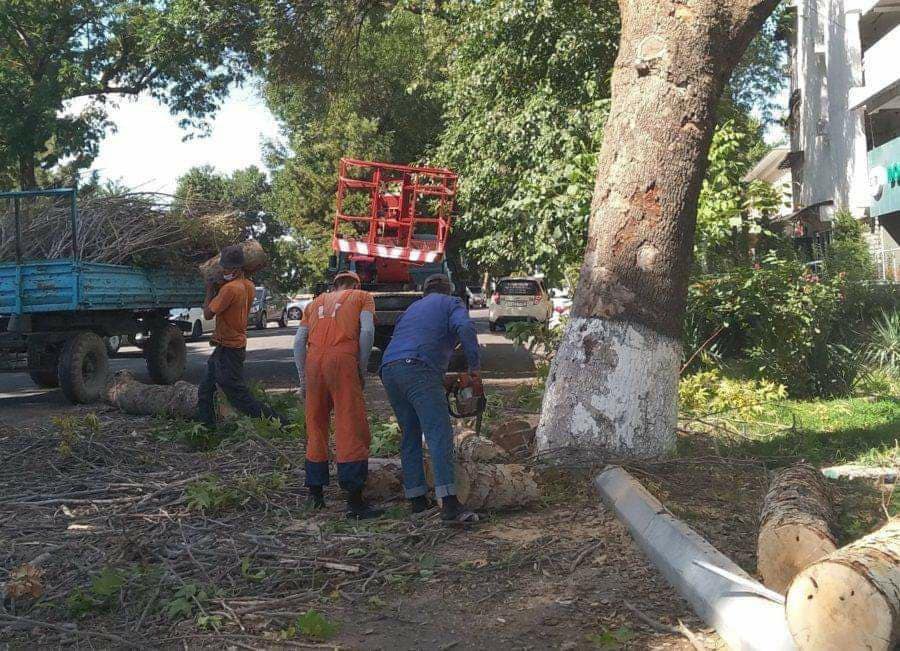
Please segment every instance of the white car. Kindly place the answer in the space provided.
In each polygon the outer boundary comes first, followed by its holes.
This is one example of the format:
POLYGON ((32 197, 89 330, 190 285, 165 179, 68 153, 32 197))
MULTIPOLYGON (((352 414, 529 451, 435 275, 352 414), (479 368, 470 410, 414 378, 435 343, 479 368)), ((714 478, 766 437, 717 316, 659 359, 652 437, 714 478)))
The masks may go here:
POLYGON ((494 292, 489 303, 489 326, 491 331, 496 331, 499 327, 511 322, 522 321, 528 321, 540 323, 549 323, 553 310, 548 291, 545 286, 543 279, 530 277, 524 278, 503 278, 498 281, 494 292))
POLYGON ((311 294, 301 294, 294 297, 288 302, 286 307, 287 319, 290 320, 299 321, 302 317, 305 307, 313 300, 314 296, 311 294))
POLYGON ((190 340, 198 340, 205 334, 212 332, 215 328, 215 319, 206 319, 203 314, 203 309, 200 307, 193 307, 189 308, 176 308, 171 310, 169 316, 170 320, 177 323, 190 340))

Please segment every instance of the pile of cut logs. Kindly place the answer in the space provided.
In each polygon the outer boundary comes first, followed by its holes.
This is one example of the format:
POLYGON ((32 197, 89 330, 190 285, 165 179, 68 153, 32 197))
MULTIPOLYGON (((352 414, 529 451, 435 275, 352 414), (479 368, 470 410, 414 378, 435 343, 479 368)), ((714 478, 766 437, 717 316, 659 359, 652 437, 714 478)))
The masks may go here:
POLYGON ((762 510, 758 547, 758 568, 766 586, 786 595, 786 617, 792 637, 800 650, 839 650, 864 649, 873 651, 893 649, 900 639, 900 520, 891 520, 878 530, 842 548, 838 548, 835 534, 835 514, 831 490, 817 469, 807 464, 800 464, 774 473, 762 510))

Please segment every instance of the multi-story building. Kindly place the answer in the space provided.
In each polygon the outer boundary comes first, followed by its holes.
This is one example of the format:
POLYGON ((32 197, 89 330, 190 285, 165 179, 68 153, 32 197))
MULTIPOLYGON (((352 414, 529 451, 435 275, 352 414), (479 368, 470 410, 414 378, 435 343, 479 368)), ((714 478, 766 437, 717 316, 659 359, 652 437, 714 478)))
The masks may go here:
POLYGON ((791 7, 795 20, 790 42, 791 74, 787 124, 790 136, 790 150, 779 164, 791 170, 794 230, 806 239, 826 235, 836 210, 846 210, 869 225, 870 239, 881 279, 900 281, 900 0, 794 0, 791 7))

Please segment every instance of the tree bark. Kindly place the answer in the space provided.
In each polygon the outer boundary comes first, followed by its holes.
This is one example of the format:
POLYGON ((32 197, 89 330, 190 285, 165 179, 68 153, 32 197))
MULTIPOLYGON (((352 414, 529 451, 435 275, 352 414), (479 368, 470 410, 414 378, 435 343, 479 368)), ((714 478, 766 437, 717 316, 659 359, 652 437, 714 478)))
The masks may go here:
POLYGON ((531 472, 526 466, 518 464, 489 464, 461 461, 455 466, 455 480, 458 499, 469 508, 475 510, 498 510, 523 507, 538 501, 540 497, 539 488, 531 472))
POLYGON ((33 156, 29 154, 21 154, 19 157, 19 182, 21 190, 32 190, 37 189, 36 170, 36 164, 33 156))
POLYGON ((820 472, 809 464, 799 464, 774 473, 761 513, 757 553, 758 569, 766 586, 776 591, 784 593, 796 575, 814 562, 834 552, 838 548, 832 530, 835 517, 828 488, 820 472))
MULTIPOLYGON (((248 240, 240 244, 244 252, 245 260, 244 271, 249 275, 254 273, 265 267, 268 263, 268 259, 267 255, 259 242, 255 240, 248 240)), ((218 284, 224 283, 223 274, 223 270, 219 262, 219 257, 218 255, 210 259, 200 265, 200 271, 205 280, 218 284)))
POLYGON ((865 649, 869 651, 889 651, 900 641, 900 520, 892 520, 879 530, 833 553, 808 567, 795 578, 787 592, 786 613, 789 629, 800 651, 843 651, 853 649, 865 649))
POLYGON ((198 386, 180 380, 172 385, 149 385, 138 381, 130 371, 124 369, 112 376, 106 387, 106 399, 109 404, 129 414, 140 415, 155 415, 189 419, 196 415, 198 386))
POLYGON ((537 438, 539 449, 571 448, 643 458, 667 454, 674 446, 678 374, 682 355, 680 336, 696 218, 696 207, 715 121, 714 108, 736 62, 779 0, 619 0, 622 24, 619 54, 612 75, 612 104, 599 156, 587 245, 570 322, 550 371, 537 438))

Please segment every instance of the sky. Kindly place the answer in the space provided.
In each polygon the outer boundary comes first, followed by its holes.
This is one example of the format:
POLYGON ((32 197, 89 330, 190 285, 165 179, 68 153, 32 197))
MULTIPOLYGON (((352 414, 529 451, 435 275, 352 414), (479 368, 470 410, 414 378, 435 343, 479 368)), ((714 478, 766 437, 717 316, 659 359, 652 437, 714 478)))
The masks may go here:
POLYGON ((264 141, 278 138, 278 122, 267 108, 255 85, 250 84, 232 90, 211 122, 212 130, 210 136, 183 141, 186 132, 178 126, 178 117, 170 114, 168 109, 151 97, 141 95, 135 100, 125 100, 110 112, 110 117, 117 127, 117 131, 106 135, 100 145, 99 154, 91 169, 97 171, 103 180, 119 181, 129 188, 158 192, 172 193, 180 176, 192 167, 209 164, 223 173, 253 165, 263 168, 262 147, 264 141))

